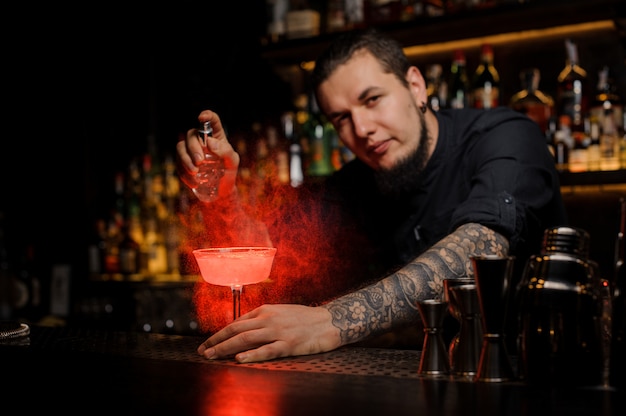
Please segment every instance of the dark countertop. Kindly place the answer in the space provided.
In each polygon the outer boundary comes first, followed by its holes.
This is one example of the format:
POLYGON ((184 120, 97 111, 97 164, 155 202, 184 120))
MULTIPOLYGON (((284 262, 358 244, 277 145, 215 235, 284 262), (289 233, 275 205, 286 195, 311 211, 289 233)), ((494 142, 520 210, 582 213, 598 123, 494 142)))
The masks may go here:
POLYGON ((54 411, 63 414, 113 415, 192 414, 215 415, 409 415, 530 415, 539 414, 562 415, 624 415, 625 401, 623 391, 597 388, 571 389, 552 388, 543 390, 529 387, 520 381, 501 383, 481 383, 420 377, 417 373, 420 351, 353 347, 346 347, 328 353, 249 364, 238 364, 232 360, 208 361, 196 354, 196 348, 202 338, 190 336, 100 331, 62 327, 38 327, 34 326, 27 345, 0 345, 0 415, 15 415, 54 411))

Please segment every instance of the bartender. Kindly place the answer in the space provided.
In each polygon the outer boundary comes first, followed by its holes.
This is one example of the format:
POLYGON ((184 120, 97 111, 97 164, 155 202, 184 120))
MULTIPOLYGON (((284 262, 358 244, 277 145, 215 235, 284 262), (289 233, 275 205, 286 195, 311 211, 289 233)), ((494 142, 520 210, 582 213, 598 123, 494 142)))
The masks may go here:
MULTIPOLYGON (((334 126, 343 144, 357 156, 322 183, 298 188, 275 209, 253 218, 241 203, 236 182, 240 159, 215 112, 207 109, 198 115, 199 122, 211 122, 214 136, 207 139, 210 149, 224 160, 225 170, 216 201, 202 203, 207 233, 213 245, 247 245, 272 244, 278 248, 274 277, 293 282, 284 298, 257 307, 216 332, 198 347, 198 352, 208 359, 232 357, 243 363, 291 356, 320 353, 414 326, 420 319, 416 305, 419 300, 443 297, 443 279, 472 276, 471 255, 515 255, 518 275, 529 255, 538 252, 544 229, 566 223, 557 172, 539 126, 525 116, 503 107, 488 110, 468 109, 443 109, 435 112, 427 107, 427 89, 423 75, 405 56, 400 44, 383 34, 372 29, 340 35, 317 59, 310 83, 321 111, 334 126), (308 264, 301 272, 295 264, 308 264), (318 297, 308 295, 311 287, 318 297)), ((190 188, 196 188, 195 175, 203 154, 195 128, 177 143, 178 172, 182 181, 190 188)))

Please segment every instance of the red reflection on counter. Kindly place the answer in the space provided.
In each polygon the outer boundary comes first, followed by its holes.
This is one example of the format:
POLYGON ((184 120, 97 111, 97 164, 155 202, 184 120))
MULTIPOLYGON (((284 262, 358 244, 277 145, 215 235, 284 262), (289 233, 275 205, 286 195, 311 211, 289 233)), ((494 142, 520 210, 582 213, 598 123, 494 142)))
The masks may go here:
POLYGON ((207 379, 207 393, 201 407, 204 414, 231 416, 272 416, 280 414, 280 405, 284 384, 280 378, 270 377, 269 371, 247 371, 244 377, 235 373, 242 370, 230 368, 225 371, 213 374, 207 379))

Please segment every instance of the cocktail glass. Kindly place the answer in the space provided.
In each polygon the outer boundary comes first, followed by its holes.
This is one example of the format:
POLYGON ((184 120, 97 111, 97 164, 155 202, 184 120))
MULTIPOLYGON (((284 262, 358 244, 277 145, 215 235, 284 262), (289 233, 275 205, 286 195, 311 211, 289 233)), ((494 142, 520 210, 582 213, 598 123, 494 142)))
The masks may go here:
POLYGON ((200 270, 201 275, 205 281, 211 284, 230 287, 233 295, 233 319, 237 319, 240 315, 240 303, 243 285, 255 284, 266 280, 270 274, 275 254, 277 249, 272 247, 217 247, 211 248, 196 249, 192 251, 200 270))

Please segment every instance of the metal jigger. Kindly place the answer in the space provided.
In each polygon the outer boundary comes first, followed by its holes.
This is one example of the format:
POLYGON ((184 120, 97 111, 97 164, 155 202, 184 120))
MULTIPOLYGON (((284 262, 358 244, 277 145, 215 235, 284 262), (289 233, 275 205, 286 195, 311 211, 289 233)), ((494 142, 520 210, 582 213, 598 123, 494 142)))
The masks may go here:
POLYGON ((449 315, 459 322, 460 329, 452 338, 448 347, 450 370, 454 374, 456 371, 455 367, 456 365, 456 353, 460 339, 460 334, 462 327, 462 318, 456 301, 452 295, 451 290, 453 287, 466 284, 474 284, 475 282, 471 276, 466 278, 458 278, 446 279, 443 281, 444 293, 444 299, 448 304, 449 315))
POLYGON ((471 258, 474 271, 483 331, 483 340, 477 372, 474 381, 493 382, 501 382, 510 380, 514 378, 514 373, 510 359, 507 352, 504 340, 504 326, 512 273, 515 257, 511 256, 502 257, 498 256, 479 256, 471 258))
POLYGON ((417 307, 423 323, 425 336, 418 371, 419 375, 441 376, 449 374, 449 360, 445 343, 442 336, 443 322, 447 312, 448 306, 447 302, 438 300, 431 299, 417 302, 417 307))
POLYGON ((454 361, 454 366, 451 372, 456 376, 471 379, 475 378, 482 349, 483 334, 479 303, 475 284, 466 284, 451 287, 451 294, 457 305, 461 316, 461 327, 458 346, 455 350, 454 361))

